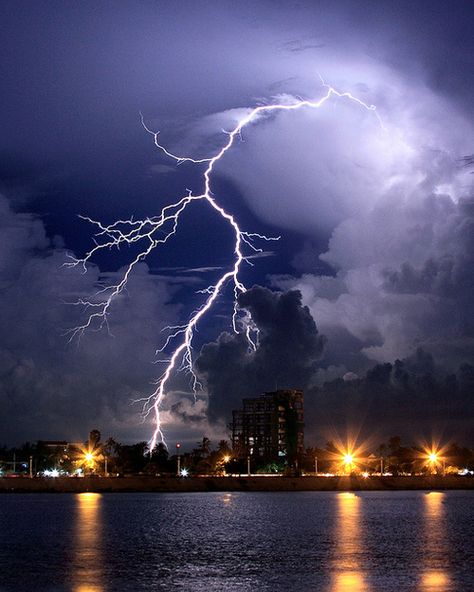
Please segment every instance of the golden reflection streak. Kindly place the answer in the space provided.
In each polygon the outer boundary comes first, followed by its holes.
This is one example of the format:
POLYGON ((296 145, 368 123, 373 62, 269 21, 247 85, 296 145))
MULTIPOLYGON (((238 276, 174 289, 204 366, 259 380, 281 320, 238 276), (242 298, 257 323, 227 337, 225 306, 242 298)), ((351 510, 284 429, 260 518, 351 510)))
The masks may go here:
POLYGON ((103 563, 101 544, 101 494, 95 493, 81 493, 76 496, 77 504, 74 554, 72 579, 73 583, 72 592, 103 592, 104 588, 102 582, 103 578, 102 561, 103 563))
POLYGON ((359 557, 362 553, 361 533, 360 529, 361 517, 361 498, 351 492, 344 492, 337 495, 338 504, 336 534, 336 547, 330 592, 368 592, 370 588, 359 565, 359 557))
POLYGON ((446 592, 451 589, 451 583, 449 575, 441 564, 439 557, 445 558, 447 553, 447 546, 445 540, 445 526, 444 505, 445 493, 439 492, 430 492, 424 496, 424 524, 426 545, 422 553, 423 561, 420 588, 420 592, 446 592))

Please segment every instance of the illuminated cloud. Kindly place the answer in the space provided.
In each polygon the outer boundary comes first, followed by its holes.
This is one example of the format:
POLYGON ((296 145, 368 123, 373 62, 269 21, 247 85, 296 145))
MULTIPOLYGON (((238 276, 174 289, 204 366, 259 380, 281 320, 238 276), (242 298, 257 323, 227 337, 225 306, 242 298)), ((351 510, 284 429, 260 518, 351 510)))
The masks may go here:
MULTIPOLYGON (((232 154, 216 171, 216 190, 228 209, 258 232, 263 227, 283 236, 272 257, 259 259, 246 270, 252 283, 299 291, 326 343, 310 385, 320 385, 353 372, 363 379, 374 364, 408 356, 421 344, 440 363, 458 372, 459 364, 472 359, 473 328, 468 313, 472 299, 472 173, 457 160, 473 153, 473 16, 461 6, 436 4, 436 8, 414 11, 412 5, 386 2, 235 3, 127 4, 113 11, 99 5, 92 13, 85 3, 72 12, 66 6, 12 7, 2 20, 3 41, 12 55, 0 65, 2 84, 0 185, 15 213, 1 201, 3 223, 0 244, 2 323, 1 331, 2 405, 1 435, 13 437, 12 419, 20 417, 24 436, 34 438, 40 427, 51 438, 58 425, 74 437, 96 418, 105 417, 113 432, 146 439, 150 426, 141 427, 138 409, 128 406, 128 400, 150 392, 150 380, 158 374, 151 362, 164 324, 182 321, 197 302, 182 296, 203 286, 204 275, 226 265, 232 249, 207 216, 189 216, 187 235, 147 268, 142 266, 110 318, 114 338, 98 333, 85 337, 73 354, 61 333, 78 324, 77 311, 59 302, 90 294, 99 276, 112 278, 124 264, 122 251, 84 276, 60 270, 66 248, 80 257, 89 243, 75 217, 78 212, 104 221, 155 213, 170 196, 202 188, 199 174, 189 164, 176 167, 155 150, 140 126, 139 110, 169 148, 207 157, 246 107, 285 96, 321 97, 319 73, 330 83, 377 105, 387 131, 383 132, 372 114, 338 101, 325 110, 271 118, 247 129, 232 154), (186 239, 197 229, 205 239, 197 244, 186 239)), ((217 315, 199 328, 201 341, 222 348, 242 345, 216 336, 223 328, 225 301, 217 315)), ((210 416, 229 414, 229 407, 209 408, 210 416)), ((358 379, 343 382, 343 389, 357 390, 358 379)), ((324 396, 313 407, 331 409, 324 396)), ((263 387, 262 381, 248 384, 254 390, 263 387)), ((191 415, 184 402, 180 413, 191 415)))
MULTIPOLYGON (((299 113, 295 122, 280 117, 247 135, 245 144, 238 147, 237 167, 226 166, 224 172, 238 184, 253 210, 265 221, 303 233, 310 239, 327 236, 327 248, 316 252, 311 260, 309 246, 298 262, 308 262, 301 277, 274 278, 275 286, 300 289, 318 325, 331 341, 344 331, 360 343, 344 360, 327 359, 327 364, 342 363, 349 369, 356 371, 365 365, 354 354, 360 352, 371 361, 389 361, 408 355, 422 344, 449 365, 470 359, 474 338, 469 305, 474 293, 472 282, 473 254, 473 179, 461 158, 470 150, 474 128, 457 108, 425 86, 381 70, 372 89, 366 86, 368 97, 376 96, 385 130, 381 130, 367 113, 352 111, 352 105, 337 105, 327 113, 299 113), (328 266, 321 271, 319 261, 328 266)), ((341 342, 332 348, 345 348, 341 342)))

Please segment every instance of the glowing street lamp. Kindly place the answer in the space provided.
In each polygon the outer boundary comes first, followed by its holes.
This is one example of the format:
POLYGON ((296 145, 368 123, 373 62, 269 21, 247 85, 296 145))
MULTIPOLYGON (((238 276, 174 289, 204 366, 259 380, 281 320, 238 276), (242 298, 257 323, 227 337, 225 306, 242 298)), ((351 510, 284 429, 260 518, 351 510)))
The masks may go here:
POLYGON ((182 476, 181 471, 181 464, 180 449, 181 445, 180 443, 176 443, 177 463, 177 477, 182 476))
POLYGON ((226 464, 231 460, 231 456, 227 454, 223 456, 222 461, 223 471, 223 475, 226 476, 226 464))
POLYGON ((427 451, 427 455, 428 465, 430 466, 432 474, 437 473, 437 468, 442 462, 443 469, 443 473, 445 469, 445 463, 444 459, 441 458, 439 452, 432 449, 431 451, 427 451))
POLYGON ((96 455, 95 451, 88 449, 84 450, 82 450, 82 455, 80 458, 80 463, 92 472, 94 468, 97 461, 96 455))
POLYGON ((347 473, 351 473, 353 468, 354 460, 354 456, 350 453, 346 453, 342 455, 342 458, 344 466, 344 471, 347 473))
POLYGON ((342 459, 344 462, 344 469, 347 473, 351 473, 354 462, 354 458, 352 454, 348 453, 343 455, 342 459))

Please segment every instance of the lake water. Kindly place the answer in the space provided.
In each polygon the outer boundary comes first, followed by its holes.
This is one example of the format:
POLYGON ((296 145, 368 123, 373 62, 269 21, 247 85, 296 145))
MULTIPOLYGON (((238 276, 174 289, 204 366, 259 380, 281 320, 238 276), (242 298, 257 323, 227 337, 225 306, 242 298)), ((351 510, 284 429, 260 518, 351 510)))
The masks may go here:
POLYGON ((325 591, 329 592, 474 591, 474 492, 453 491, 449 492, 366 492, 360 493, 300 492, 285 493, 99 494, 0 494, 0 591, 63 591, 80 592, 163 591, 325 591))

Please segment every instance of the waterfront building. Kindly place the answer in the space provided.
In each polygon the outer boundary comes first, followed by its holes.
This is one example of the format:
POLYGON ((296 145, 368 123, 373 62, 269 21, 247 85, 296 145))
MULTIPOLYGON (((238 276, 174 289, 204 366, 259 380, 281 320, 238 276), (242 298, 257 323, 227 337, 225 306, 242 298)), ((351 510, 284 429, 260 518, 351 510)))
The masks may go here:
POLYGON ((243 398, 242 409, 234 410, 231 424, 233 449, 237 455, 255 457, 267 461, 286 461, 291 466, 304 451, 304 405, 303 390, 286 389, 265 393, 255 398, 243 398))

